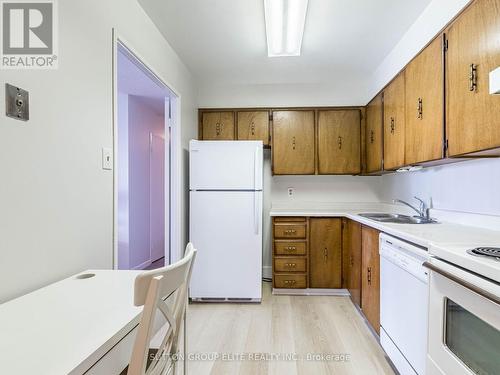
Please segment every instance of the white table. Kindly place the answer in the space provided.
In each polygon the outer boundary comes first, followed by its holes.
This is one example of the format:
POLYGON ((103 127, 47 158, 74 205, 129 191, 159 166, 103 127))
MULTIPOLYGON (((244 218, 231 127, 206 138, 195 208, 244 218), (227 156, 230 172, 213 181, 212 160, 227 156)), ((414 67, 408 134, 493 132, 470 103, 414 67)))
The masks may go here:
POLYGON ((0 305, 0 374, 32 375, 99 374, 116 375, 128 364, 142 307, 134 307, 133 302, 134 279, 141 271, 89 270, 60 281, 21 297, 0 305), (77 275, 96 274, 88 279, 78 279, 77 275))

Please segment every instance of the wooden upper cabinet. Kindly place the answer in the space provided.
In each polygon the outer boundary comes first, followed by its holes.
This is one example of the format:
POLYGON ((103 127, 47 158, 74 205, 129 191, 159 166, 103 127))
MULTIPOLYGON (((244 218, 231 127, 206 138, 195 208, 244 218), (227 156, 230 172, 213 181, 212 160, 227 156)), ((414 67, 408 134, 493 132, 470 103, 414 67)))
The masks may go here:
POLYGON ((337 218, 310 218, 310 250, 309 257, 310 261, 309 280, 309 286, 312 288, 342 288, 342 244, 341 219, 337 218))
POLYGON ((234 113, 230 111, 226 111, 222 112, 202 112, 202 140, 235 140, 235 134, 234 113))
POLYGON ((384 145, 384 170, 390 170, 397 169, 405 164, 405 75, 403 71, 390 83, 384 91, 384 145))
POLYGON ((349 290, 352 300, 356 305, 361 306, 361 259, 362 255, 361 234, 361 224, 351 220, 344 219, 342 238, 343 256, 343 287, 349 290))
POLYGON ((447 71, 446 76, 447 116, 448 156, 455 156, 492 148, 500 147, 500 96, 489 94, 489 73, 500 65, 500 0, 476 0, 446 31, 448 46, 446 58, 447 71))
POLYGON ((377 230, 363 226, 361 231, 362 251, 362 277, 361 300, 361 307, 365 316, 375 331, 379 334, 380 328, 380 267, 379 244, 379 233, 377 230))
POLYGON ((360 112, 357 108, 356 110, 341 110, 319 111, 318 128, 318 170, 319 174, 357 174, 361 172, 361 128, 360 130, 361 123, 360 112))
POLYGON ((262 140, 265 146, 269 145, 269 111, 241 111, 237 113, 237 140, 262 140))
POLYGON ((365 136, 366 152, 366 172, 369 173, 377 172, 381 171, 383 167, 382 163, 383 157, 383 128, 382 95, 378 94, 367 106, 366 111, 366 132, 365 136))
POLYGON ((295 111, 273 111, 272 140, 272 150, 273 172, 276 175, 302 175, 315 174, 315 116, 314 111, 295 111))
POLYGON ((407 66, 405 74, 406 79, 405 90, 405 105, 406 133, 405 152, 406 164, 411 164, 435 160, 443 158, 444 134, 443 114, 444 110, 444 100, 443 47, 442 36, 439 36, 433 41, 407 66))

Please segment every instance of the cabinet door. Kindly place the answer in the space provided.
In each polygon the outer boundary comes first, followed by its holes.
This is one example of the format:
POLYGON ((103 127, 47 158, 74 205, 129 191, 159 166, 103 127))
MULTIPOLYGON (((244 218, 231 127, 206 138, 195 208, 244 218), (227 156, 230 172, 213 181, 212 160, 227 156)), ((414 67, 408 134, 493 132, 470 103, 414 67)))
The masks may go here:
POLYGON ((237 113, 237 136, 238 140, 262 140, 264 145, 269 145, 269 111, 243 111, 237 113))
POLYGON ((273 173, 276 175, 306 175, 315 173, 315 150, 314 141, 315 137, 314 124, 314 111, 274 111, 273 116, 272 155, 273 163, 273 173))
POLYGON ((447 112, 447 132, 449 147, 449 155, 453 156, 496 147, 500 147, 500 96, 489 94, 489 72, 500 66, 500 0, 477 0, 454 22, 446 32, 448 47, 446 58, 447 69, 446 78, 447 112))
POLYGON ((384 170, 390 170, 397 169, 405 164, 405 76, 403 71, 390 84, 384 91, 384 170))
POLYGON ((204 112, 202 115, 202 140, 234 140, 235 138, 234 113, 229 111, 225 112, 204 112))
POLYGON ((345 220, 343 228, 343 279, 345 283, 343 287, 349 290, 352 300, 356 305, 361 306, 361 258, 362 254, 361 247, 361 225, 355 221, 349 220, 345 220))
POLYGON ((366 150, 366 172, 369 173, 377 172, 382 170, 383 134, 382 94, 378 94, 368 105, 366 111, 366 132, 365 136, 366 150))
POLYGON ((362 301, 361 306, 365 316, 375 331, 379 334, 380 326, 380 271, 379 248, 379 233, 377 230, 362 226, 362 284, 361 297, 362 301))
POLYGON ((341 219, 335 218, 310 218, 310 288, 341 288, 342 284, 341 275, 342 268, 341 257, 341 219))
POLYGON ((360 110, 333 110, 331 111, 319 111, 318 128, 318 166, 319 174, 356 174, 360 173, 361 163, 360 140, 361 136, 360 129, 360 110))
POLYGON ((406 79, 405 91, 406 95, 405 114, 406 121, 405 150, 406 164, 411 164, 439 159, 443 157, 444 134, 443 113, 444 98, 443 91, 443 50, 441 37, 438 37, 428 46, 407 66, 405 75, 406 79))

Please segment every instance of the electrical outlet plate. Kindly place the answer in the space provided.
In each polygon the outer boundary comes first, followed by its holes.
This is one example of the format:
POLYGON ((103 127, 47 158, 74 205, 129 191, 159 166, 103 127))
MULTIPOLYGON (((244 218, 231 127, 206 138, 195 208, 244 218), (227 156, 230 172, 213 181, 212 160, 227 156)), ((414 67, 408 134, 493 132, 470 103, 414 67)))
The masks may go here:
POLYGON ((29 120, 29 92, 18 87, 6 83, 5 88, 6 112, 6 116, 19 120, 25 121, 29 120))

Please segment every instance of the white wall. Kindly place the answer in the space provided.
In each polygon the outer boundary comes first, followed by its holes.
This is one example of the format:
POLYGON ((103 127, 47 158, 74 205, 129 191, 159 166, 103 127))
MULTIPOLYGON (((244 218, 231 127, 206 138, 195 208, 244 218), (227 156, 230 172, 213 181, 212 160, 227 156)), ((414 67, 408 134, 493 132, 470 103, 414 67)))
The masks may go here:
MULTIPOLYGON (((139 5, 136 0, 87 0, 83 1, 59 1, 59 69, 54 71, 1 71, 0 82, 2 86, 8 82, 30 91, 30 122, 24 123, 0 116, 0 302, 10 299, 64 277, 89 268, 111 268, 113 260, 113 172, 101 170, 101 147, 113 147, 112 102, 112 28, 115 27, 132 48, 181 96, 181 136, 183 148, 187 150, 187 141, 197 135, 197 107, 196 88, 189 72, 139 5)), ((186 238, 187 225, 183 222, 183 243, 186 238)), ((0 104, 5 101, 3 88, 0 92, 0 104)), ((181 203, 182 213, 186 212, 185 197, 181 203)), ((184 191, 187 175, 185 170, 183 175, 184 191)), ((184 150, 182 165, 186 166, 184 150)))
POLYGON ((129 149, 128 145, 129 143, 128 129, 129 125, 129 110, 128 105, 129 101, 129 97, 126 93, 118 92, 118 142, 118 147, 116 157, 118 158, 119 172, 117 170, 118 196, 117 228, 118 234, 118 269, 129 269, 129 229, 130 225, 129 220, 129 149))
POLYGON ((129 111, 128 115, 129 151, 129 220, 129 268, 141 268, 151 260, 150 224, 150 133, 163 137, 165 133, 165 123, 164 114, 155 113, 148 105, 148 98, 130 95, 128 105, 129 111))
POLYGON ((448 210, 495 215, 500 215, 500 196, 499 192, 500 182, 500 159, 487 159, 483 160, 472 160, 444 166, 429 168, 416 172, 388 175, 383 177, 383 181, 381 199, 388 202, 395 198, 410 200, 415 196, 419 196, 428 200, 432 198, 434 208, 448 210))
POLYGON ((365 105, 367 101, 365 97, 366 89, 366 82, 343 81, 341 76, 334 82, 311 84, 271 84, 249 85, 212 85, 202 84, 199 88, 199 102, 201 108, 240 107, 274 107, 309 106, 334 106, 365 105))

